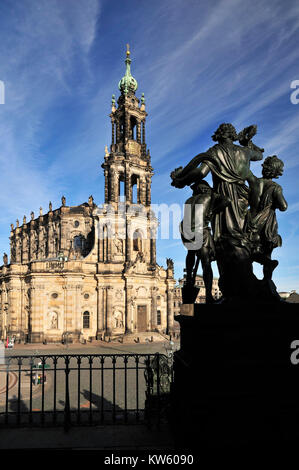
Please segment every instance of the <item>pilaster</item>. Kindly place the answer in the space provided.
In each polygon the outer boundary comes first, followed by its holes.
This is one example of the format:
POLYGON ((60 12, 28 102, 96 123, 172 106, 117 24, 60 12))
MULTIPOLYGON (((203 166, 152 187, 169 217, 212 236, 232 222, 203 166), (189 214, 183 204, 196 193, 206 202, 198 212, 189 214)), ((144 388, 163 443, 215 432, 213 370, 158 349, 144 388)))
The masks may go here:
POLYGON ((106 287, 107 297, 106 316, 106 333, 109 335, 111 335, 112 331, 112 316, 113 296, 113 292, 114 288, 112 286, 108 286, 106 287))

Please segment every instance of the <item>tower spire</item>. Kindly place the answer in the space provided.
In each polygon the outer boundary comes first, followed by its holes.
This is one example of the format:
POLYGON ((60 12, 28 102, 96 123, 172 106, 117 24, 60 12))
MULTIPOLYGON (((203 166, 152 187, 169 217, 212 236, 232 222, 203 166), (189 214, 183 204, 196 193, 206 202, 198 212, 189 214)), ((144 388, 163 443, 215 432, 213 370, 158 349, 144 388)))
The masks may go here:
POLYGON ((145 138, 145 123, 147 115, 145 108, 145 103, 144 94, 142 94, 141 101, 135 94, 137 87, 137 81, 132 77, 130 67, 131 62, 129 45, 127 44, 125 64, 126 64, 126 73, 119 83, 119 88, 121 92, 116 104, 114 94, 112 98, 112 106, 110 115, 112 128, 110 152, 106 148, 104 162, 102 165, 105 175, 105 203, 126 201, 127 205, 138 203, 143 205, 149 207, 151 203, 151 179, 153 172, 151 165, 150 153, 147 149, 145 138))
POLYGON ((124 76, 120 81, 118 85, 118 87, 122 94, 128 94, 128 92, 132 92, 135 93, 138 87, 138 84, 136 80, 131 74, 131 63, 130 52, 129 43, 125 46, 127 47, 125 63, 126 65, 126 71, 124 76))

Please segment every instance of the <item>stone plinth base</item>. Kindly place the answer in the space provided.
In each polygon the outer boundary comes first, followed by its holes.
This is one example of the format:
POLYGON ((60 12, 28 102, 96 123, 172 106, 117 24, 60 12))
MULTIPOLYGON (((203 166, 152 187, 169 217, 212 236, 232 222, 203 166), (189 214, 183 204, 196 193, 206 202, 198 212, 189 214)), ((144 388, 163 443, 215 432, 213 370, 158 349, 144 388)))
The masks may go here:
POLYGON ((39 343, 43 342, 44 338, 44 336, 43 332, 32 332, 28 335, 28 339, 30 343, 39 343))
POLYGON ((175 353, 172 423, 177 448, 187 448, 201 454, 217 451, 233 452, 246 448, 253 452, 258 449, 278 448, 286 445, 291 447, 299 442, 299 365, 293 365, 290 358, 292 353, 291 344, 294 340, 299 339, 299 309, 297 304, 282 303, 269 307, 264 306, 248 309, 218 305, 194 304, 194 316, 179 315, 174 319, 180 323, 181 331, 181 349, 175 353))

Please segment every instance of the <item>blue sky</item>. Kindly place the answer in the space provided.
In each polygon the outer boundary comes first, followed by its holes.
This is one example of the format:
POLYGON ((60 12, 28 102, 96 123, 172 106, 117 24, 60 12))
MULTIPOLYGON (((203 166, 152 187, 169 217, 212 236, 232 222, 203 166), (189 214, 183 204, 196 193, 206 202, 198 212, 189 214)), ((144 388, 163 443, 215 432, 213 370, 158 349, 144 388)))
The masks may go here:
MULTIPOLYGON (((255 143, 265 148, 265 156, 276 154, 285 161, 285 173, 279 180, 289 205, 288 212, 278 214, 279 231, 283 239, 283 247, 275 250, 274 256, 280 263, 273 278, 280 290, 299 289, 299 106, 291 103, 291 82, 299 79, 299 3, 294 0, 227 0, 221 1, 181 0, 23 0, 0 0, 0 79, 5 83, 6 101, 0 108, 0 251, 9 253, 10 224, 26 215, 28 219, 32 210, 37 214, 41 205, 46 213, 50 199, 54 208, 60 206, 62 194, 66 196, 68 205, 76 205, 86 201, 91 193, 98 205, 104 200, 102 164, 105 145, 110 145, 111 131, 109 117, 112 93, 118 94, 117 83, 124 73, 125 45, 130 42, 133 74, 139 83, 138 96, 144 91, 148 116, 146 133, 155 172, 152 195, 154 203, 183 203, 190 193, 188 189, 179 190, 170 186, 169 172, 177 166, 185 165, 194 155, 212 146, 211 135, 221 122, 232 122, 238 130, 253 123, 259 125, 255 143)), ((165 257, 172 257, 175 262, 175 276, 181 277, 186 252, 179 240, 158 241, 158 264, 165 264, 165 257)), ((252 165, 253 172, 260 177, 260 161, 252 165)))

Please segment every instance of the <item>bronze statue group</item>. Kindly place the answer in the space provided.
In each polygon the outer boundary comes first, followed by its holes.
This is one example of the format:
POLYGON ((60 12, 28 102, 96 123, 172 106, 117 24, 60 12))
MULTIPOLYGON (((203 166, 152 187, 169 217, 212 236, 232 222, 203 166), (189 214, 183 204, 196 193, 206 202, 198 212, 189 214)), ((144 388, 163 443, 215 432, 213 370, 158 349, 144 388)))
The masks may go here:
POLYGON ((216 259, 219 272, 219 286, 223 295, 222 302, 260 302, 264 303, 279 302, 280 298, 272 281, 273 270, 277 267, 278 261, 271 259, 272 251, 282 243, 278 230, 275 210, 284 211, 288 208, 280 185, 273 181, 283 174, 283 163, 276 155, 267 157, 262 164, 262 177, 258 178, 250 171, 250 162, 262 160, 264 150, 256 146, 252 140, 257 131, 257 126, 249 126, 238 134, 232 124, 222 123, 211 138, 217 143, 205 152, 196 156, 183 168, 177 168, 171 173, 172 185, 179 189, 189 185, 194 193, 186 202, 185 207, 191 208, 191 232, 183 229, 187 224, 185 219, 181 224, 182 241, 188 250, 186 261, 186 278, 183 294, 183 303, 194 303, 197 293, 194 284, 199 262, 202 263, 203 277, 206 290, 206 303, 213 303, 212 288, 213 274, 211 264, 216 259), (196 208, 199 204, 202 210, 202 243, 199 249, 194 242, 199 225, 196 219, 196 208), (263 265, 264 278, 260 280, 253 274, 253 261, 263 265), (210 172, 212 176, 213 189, 204 179, 210 172))

